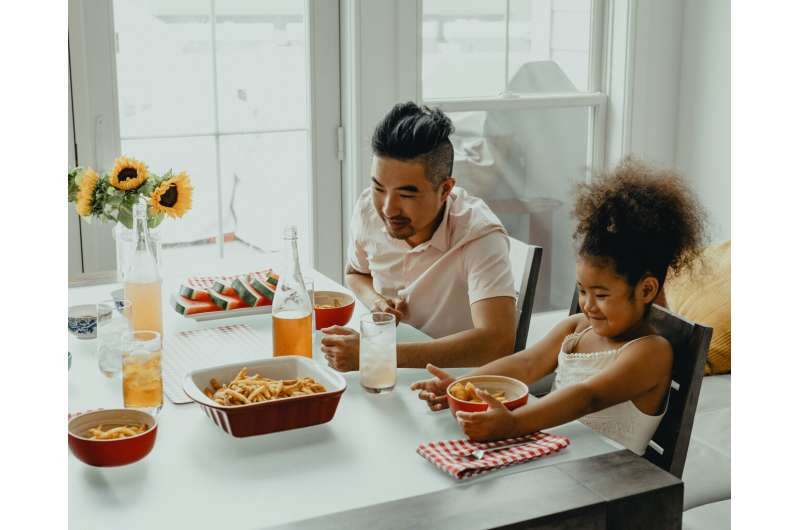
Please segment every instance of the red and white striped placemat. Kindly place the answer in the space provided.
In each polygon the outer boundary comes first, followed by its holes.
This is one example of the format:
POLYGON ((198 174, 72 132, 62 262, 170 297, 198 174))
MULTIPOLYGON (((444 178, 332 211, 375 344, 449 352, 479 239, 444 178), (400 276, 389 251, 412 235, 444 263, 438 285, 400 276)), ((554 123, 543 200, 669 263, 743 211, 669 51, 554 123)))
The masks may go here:
POLYGON ((542 432, 538 432, 530 435, 493 442, 475 442, 465 439, 451 440, 421 444, 417 449, 417 453, 443 471, 460 480, 465 479, 495 470, 526 462, 561 450, 570 444, 569 438, 542 432), (529 443, 485 453, 482 459, 476 459, 467 455, 479 449, 483 450, 510 445, 520 444, 525 442, 529 443))
POLYGON ((268 268, 264 270, 233 275, 205 276, 193 276, 186 279, 186 285, 193 287, 207 289, 211 289, 217 280, 221 280, 229 282, 241 277, 258 277, 263 279, 267 279, 272 270, 268 268))
POLYGON ((244 362, 269 357, 271 348, 263 337, 258 336, 251 327, 245 324, 236 324, 217 327, 183 331, 171 335, 166 342, 162 358, 163 381, 165 394, 175 404, 192 403, 191 399, 187 397, 183 390, 183 381, 187 373, 193 370, 240 361, 244 362))

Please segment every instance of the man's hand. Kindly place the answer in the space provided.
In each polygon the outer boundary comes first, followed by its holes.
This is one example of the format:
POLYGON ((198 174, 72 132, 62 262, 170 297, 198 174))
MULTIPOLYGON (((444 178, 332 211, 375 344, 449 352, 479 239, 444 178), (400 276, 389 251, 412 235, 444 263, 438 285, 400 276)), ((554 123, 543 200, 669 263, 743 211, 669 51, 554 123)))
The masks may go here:
POLYGON ((386 298, 379 296, 377 300, 372 305, 370 309, 373 312, 383 312, 393 314, 396 320, 396 324, 399 324, 405 317, 407 313, 407 305, 404 299, 395 297, 393 298, 386 298))
POLYGON ((358 370, 359 366, 359 334, 355 330, 341 326, 331 326, 320 330, 325 334, 321 341, 321 348, 330 367, 342 372, 358 370))
POLYGON ((471 440, 480 441, 492 441, 521 435, 518 429, 516 418, 500 401, 481 389, 477 389, 476 393, 483 401, 489 404, 489 408, 484 412, 471 412, 457 411, 456 417, 463 431, 471 440))

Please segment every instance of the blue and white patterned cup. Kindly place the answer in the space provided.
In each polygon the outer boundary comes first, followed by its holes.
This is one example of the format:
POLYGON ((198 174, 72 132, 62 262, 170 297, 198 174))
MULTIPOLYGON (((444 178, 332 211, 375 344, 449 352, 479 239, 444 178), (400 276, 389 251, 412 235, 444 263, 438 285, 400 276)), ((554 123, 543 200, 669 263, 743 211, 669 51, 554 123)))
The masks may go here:
POLYGON ((80 305, 76 306, 71 306, 68 311, 68 329, 79 339, 92 339, 96 337, 97 321, 97 311, 95 305, 80 305))

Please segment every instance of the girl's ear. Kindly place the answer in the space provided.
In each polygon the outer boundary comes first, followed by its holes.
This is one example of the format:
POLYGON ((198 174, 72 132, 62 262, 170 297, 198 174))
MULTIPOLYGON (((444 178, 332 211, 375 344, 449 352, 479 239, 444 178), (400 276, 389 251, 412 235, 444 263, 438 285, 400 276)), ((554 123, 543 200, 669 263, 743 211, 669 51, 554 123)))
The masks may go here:
POLYGON ((652 303, 656 298, 658 294, 660 285, 658 280, 653 276, 646 276, 640 280, 637 290, 640 299, 646 304, 652 303))

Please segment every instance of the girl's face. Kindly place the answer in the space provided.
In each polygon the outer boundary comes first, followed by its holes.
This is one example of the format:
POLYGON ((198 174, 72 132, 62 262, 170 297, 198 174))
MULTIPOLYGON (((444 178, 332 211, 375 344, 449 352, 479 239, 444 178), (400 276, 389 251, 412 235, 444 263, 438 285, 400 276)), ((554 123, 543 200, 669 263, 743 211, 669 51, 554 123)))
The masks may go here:
POLYGON ((579 305, 582 311, 589 320, 594 332, 601 336, 611 338, 621 335, 639 323, 644 315, 646 305, 654 299, 657 293, 658 281, 653 277, 645 277, 634 287, 630 286, 625 279, 618 275, 611 266, 601 266, 579 257, 576 272, 579 294, 579 305))

